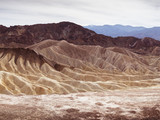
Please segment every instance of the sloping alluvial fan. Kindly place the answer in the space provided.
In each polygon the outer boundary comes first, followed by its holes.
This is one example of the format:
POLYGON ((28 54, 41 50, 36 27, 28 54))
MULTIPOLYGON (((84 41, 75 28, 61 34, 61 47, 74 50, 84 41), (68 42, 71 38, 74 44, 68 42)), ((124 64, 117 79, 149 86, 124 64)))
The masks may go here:
POLYGON ((160 79, 160 59, 159 55, 160 47, 160 42, 150 38, 139 39, 132 37, 123 37, 113 38, 97 34, 78 25, 66 22, 55 24, 38 25, 28 26, 15 26, 8 28, 0 25, 0 43, 1 41, 0 50, 0 93, 7 94, 25 94, 29 95, 50 94, 56 93, 57 94, 63 94, 79 92, 96 91, 118 90, 134 88, 155 87, 159 87, 160 79))

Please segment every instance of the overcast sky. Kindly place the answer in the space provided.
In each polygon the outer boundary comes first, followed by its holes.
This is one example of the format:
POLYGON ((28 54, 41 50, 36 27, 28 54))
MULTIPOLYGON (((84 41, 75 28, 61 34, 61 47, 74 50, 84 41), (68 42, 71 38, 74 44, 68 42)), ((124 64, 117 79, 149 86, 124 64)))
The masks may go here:
POLYGON ((110 24, 112 25, 117 24, 137 26, 143 26, 147 27, 160 26, 160 0, 0 0, 0 24, 8 26, 13 25, 38 24, 36 23, 56 23, 62 21, 69 21, 82 25, 97 25, 110 24))

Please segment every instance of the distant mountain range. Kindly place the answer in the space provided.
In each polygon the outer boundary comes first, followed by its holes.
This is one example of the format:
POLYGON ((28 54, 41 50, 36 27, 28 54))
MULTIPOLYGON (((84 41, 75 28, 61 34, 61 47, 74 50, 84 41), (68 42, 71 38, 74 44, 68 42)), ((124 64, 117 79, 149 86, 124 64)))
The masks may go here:
POLYGON ((99 34, 101 34, 113 37, 124 36, 133 36, 139 38, 149 37, 153 38, 157 40, 160 40, 160 27, 144 28, 146 27, 135 27, 127 25, 128 26, 119 25, 120 24, 116 25, 106 25, 100 26, 94 25, 84 26, 84 27, 94 31, 99 34))

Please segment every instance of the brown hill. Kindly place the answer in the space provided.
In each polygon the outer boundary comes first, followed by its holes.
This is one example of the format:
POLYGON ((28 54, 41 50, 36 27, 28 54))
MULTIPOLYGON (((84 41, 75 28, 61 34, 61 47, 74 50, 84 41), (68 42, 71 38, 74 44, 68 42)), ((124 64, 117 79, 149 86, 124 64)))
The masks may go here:
POLYGON ((43 25, 43 24, 28 26, 15 26, 8 28, 0 25, 0 39, 1 43, 0 48, 0 75, 2 83, 0 85, 1 93, 12 94, 49 94, 54 93, 63 94, 75 92, 94 91, 103 91, 107 90, 133 88, 137 87, 156 86, 158 85, 160 67, 159 50, 159 41, 149 38, 145 38, 141 40, 133 37, 123 37, 113 38, 97 34, 80 26, 73 23, 66 22, 62 22, 57 24, 49 24, 43 25), (58 40, 48 39, 45 38, 55 38, 58 40))
POLYGON ((134 37, 120 37, 114 38, 98 34, 90 30, 86 29, 79 25, 73 23, 67 22, 62 22, 55 24, 56 23, 50 24, 41 24, 21 26, 12 26, 8 28, 4 26, 0 26, 0 43, 8 44, 13 42, 28 45, 32 45, 32 44, 40 42, 47 39, 61 40, 65 40, 71 43, 73 43, 79 45, 99 45, 103 47, 123 47, 131 49, 135 52, 142 54, 151 53, 154 48, 158 46, 160 47, 160 42, 150 38, 139 39, 134 37))
POLYGON ((41 41, 47 39, 64 40, 64 39, 70 41, 70 42, 74 42, 78 44, 83 44, 84 41, 87 40, 88 35, 89 37, 96 34, 95 32, 85 29, 82 27, 73 23, 67 22, 60 22, 62 23, 54 24, 56 23, 50 24, 40 24, 28 26, 12 26, 6 29, 1 32, 0 39, 1 43, 6 43, 13 42, 25 44, 33 44, 41 41), (78 39, 81 40, 83 41, 78 41, 78 39))
POLYGON ((159 57, 155 56, 149 56, 139 55, 128 50, 127 49, 114 47, 104 48, 100 46, 79 45, 75 45, 67 42, 63 40, 62 41, 50 40, 46 40, 39 43, 29 46, 25 48, 0 48, 0 79, 1 77, 0 91, 1 93, 10 94, 50 94, 54 93, 63 94, 78 92, 95 91, 102 91, 119 89, 123 89, 144 87, 157 86, 159 77, 160 66, 160 62, 159 57))

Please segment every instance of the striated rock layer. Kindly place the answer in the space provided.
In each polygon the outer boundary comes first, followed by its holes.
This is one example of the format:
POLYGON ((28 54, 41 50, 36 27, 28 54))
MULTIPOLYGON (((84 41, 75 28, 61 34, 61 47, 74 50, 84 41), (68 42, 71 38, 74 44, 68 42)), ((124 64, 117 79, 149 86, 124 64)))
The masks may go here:
POLYGON ((63 94, 79 92, 98 91, 102 91, 124 89, 150 87, 154 86, 159 87, 160 75, 160 60, 158 56, 148 55, 140 55, 133 52, 129 50, 124 48, 112 47, 104 48, 100 46, 76 45, 63 41, 50 40, 46 40, 39 43, 29 46, 25 48, 0 48, 0 76, 1 80, 0 85, 0 93, 7 94, 24 94, 28 95, 51 94, 55 93, 58 94, 63 94))
POLYGON ((0 26, 0 98, 0 119, 4 120, 11 119, 29 119, 36 120, 38 119, 47 120, 51 119, 56 120, 135 120, 156 120, 160 119, 160 103, 159 105, 160 97, 160 52, 160 42, 150 38, 139 39, 132 37, 121 37, 113 38, 103 35, 99 35, 76 24, 65 22, 55 24, 24 26, 13 26, 8 28, 4 26, 0 26))

